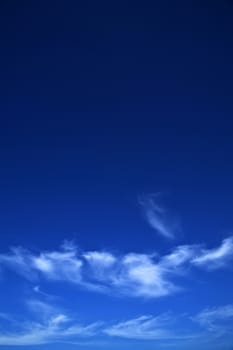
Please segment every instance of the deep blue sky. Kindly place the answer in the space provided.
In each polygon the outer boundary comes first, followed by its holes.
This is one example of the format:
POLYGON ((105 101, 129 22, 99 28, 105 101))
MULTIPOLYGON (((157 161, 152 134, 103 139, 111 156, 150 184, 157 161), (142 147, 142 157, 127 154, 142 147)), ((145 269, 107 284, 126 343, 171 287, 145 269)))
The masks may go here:
MULTIPOLYGON (((150 254, 157 251, 161 258, 183 245, 204 245, 196 249, 197 259, 222 247, 226 238, 231 251, 232 240, 233 176, 233 111, 232 94, 233 66, 232 23, 233 7, 231 1, 140 1, 129 2, 65 1, 2 1, 0 5, 0 21, 1 43, 0 47, 1 101, 0 156, 1 168, 0 225, 2 266, 0 311, 6 315, 24 316, 25 322, 34 322, 25 301, 41 302, 68 310, 77 309, 77 320, 84 324, 107 320, 105 327, 146 315, 157 316, 169 312, 179 315, 188 314, 189 320, 210 308, 221 315, 232 307, 230 325, 224 326, 226 330, 233 325, 232 274, 229 257, 216 267, 207 266, 207 272, 193 271, 190 266, 182 267, 175 279, 186 278, 181 284, 185 291, 169 292, 167 296, 135 298, 130 292, 115 291, 116 297, 90 291, 65 282, 56 285, 51 277, 31 279, 15 272, 20 268, 5 261, 16 257, 10 253, 10 248, 19 246, 29 250, 30 257, 48 251, 58 252, 64 240, 73 241, 72 252, 78 255, 76 245, 83 254, 88 251, 111 252, 118 260, 127 253, 150 254), (174 237, 167 239, 157 224, 153 225, 147 215, 150 205, 157 205, 158 197, 165 212, 164 216, 152 207, 152 212, 174 237), (141 204, 141 196, 147 199, 141 204)), ((164 341, 105 336, 103 328, 90 338, 90 349, 105 348, 150 350, 164 341)), ((5 350, 8 340, 1 339, 9 329, 3 318, 0 322, 0 342, 5 350)), ((233 343, 226 335, 226 344, 219 340, 219 348, 229 350, 233 343)), ((45 349, 64 349, 63 345, 40 345, 45 349)), ((172 347, 182 348, 182 344, 173 339, 172 347)), ((198 265, 193 256, 184 263, 198 265)), ((192 339, 184 348, 196 346, 197 342, 192 339)), ((165 341, 161 348, 171 349, 171 344, 165 341)), ((81 348, 77 344, 72 346, 66 344, 65 349, 81 348)), ((177 329, 188 322, 181 319, 177 329)), ((19 333, 13 324, 12 336, 19 333)), ((211 345, 212 334, 205 335, 211 345)), ((190 324, 192 334, 197 325, 190 324)))

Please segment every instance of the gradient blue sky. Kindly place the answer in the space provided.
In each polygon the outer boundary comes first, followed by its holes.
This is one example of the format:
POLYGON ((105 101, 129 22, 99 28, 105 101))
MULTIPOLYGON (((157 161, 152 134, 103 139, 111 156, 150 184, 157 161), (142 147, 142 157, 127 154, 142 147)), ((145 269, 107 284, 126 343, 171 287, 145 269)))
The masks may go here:
POLYGON ((233 68, 232 23, 233 7, 231 1, 132 1, 117 2, 77 1, 1 1, 0 10, 1 53, 0 58, 1 83, 0 174, 1 193, 0 200, 0 279, 1 287, 0 310, 0 349, 29 349, 151 350, 188 349, 233 350, 233 304, 233 221, 232 217, 233 199, 233 121, 232 88, 233 68))

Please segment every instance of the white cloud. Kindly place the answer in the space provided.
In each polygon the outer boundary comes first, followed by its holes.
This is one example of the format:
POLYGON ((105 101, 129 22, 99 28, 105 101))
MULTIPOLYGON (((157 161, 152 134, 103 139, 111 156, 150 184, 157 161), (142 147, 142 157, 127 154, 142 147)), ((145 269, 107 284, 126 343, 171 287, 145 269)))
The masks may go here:
MULTIPOLYGON (((109 326, 102 322, 96 322, 86 325, 80 325, 64 312, 51 305, 44 303, 39 300, 30 300, 27 304, 32 312, 31 321, 24 322, 14 321, 14 325, 17 331, 13 332, 5 331, 0 333, 0 345, 17 345, 19 346, 36 345, 61 342, 73 344, 77 342, 85 344, 88 339, 95 337, 101 338, 106 340, 111 337, 115 337, 140 340, 158 340, 181 339, 187 339, 191 337, 187 332, 181 333, 173 333, 173 329, 175 318, 168 313, 155 316, 141 316, 137 318, 124 321, 109 326)), ((8 317, 13 323, 13 317, 8 317)))
POLYGON ((107 268, 113 265, 116 261, 116 257, 114 257, 111 253, 105 252, 91 251, 93 252, 88 252, 83 254, 84 258, 91 264, 100 266, 104 268, 107 268))
MULTIPOLYGON (((143 316, 133 319, 127 320, 123 322, 118 323, 104 329, 103 332, 110 336, 130 339, 151 340, 187 340, 193 338, 194 336, 191 332, 183 331, 178 331, 174 332, 174 328, 175 320, 174 316, 167 314, 162 314, 158 316, 143 316)), ((176 318, 176 324, 178 321, 176 318)))
POLYGON ((14 270, 30 280, 37 278, 37 282, 42 283, 44 279, 51 282, 56 281, 67 282, 92 291, 137 297, 152 298, 160 297, 175 293, 182 288, 175 282, 177 275, 184 277, 191 267, 208 268, 223 268, 233 255, 233 237, 223 240, 219 248, 209 250, 197 245, 185 245, 176 247, 168 254, 161 256, 155 253, 149 254, 130 253, 123 255, 115 255, 110 252, 104 251, 84 251, 78 250, 74 244, 69 245, 68 242, 60 250, 54 251, 43 251, 37 254, 25 250, 21 248, 11 250, 9 254, 0 254, 0 261, 1 265, 14 270))
POLYGON ((31 280, 35 280, 36 275, 31 267, 31 253, 26 250, 20 247, 13 247, 9 253, 5 254, 0 254, 0 267, 6 266, 10 268, 11 269, 15 270, 26 278, 31 280))
MULTIPOLYGON (((213 342, 215 338, 222 339, 226 336, 226 341, 232 333, 233 317, 233 304, 206 309, 195 316, 191 318, 188 314, 176 315, 169 313, 161 314, 157 316, 142 316, 132 319, 117 323, 105 328, 103 332, 110 336, 131 339, 167 341, 171 340, 178 341, 185 341, 186 346, 188 346, 188 341, 198 344, 207 344, 207 342, 213 342), (198 323, 202 328, 202 330, 197 330, 193 322, 198 323)), ((172 343, 177 345, 179 343, 172 343)))
POLYGON ((36 345, 59 342, 60 341, 67 341, 74 339, 86 339, 95 335, 100 325, 99 323, 93 323, 85 326, 75 323, 70 317, 63 313, 62 313, 54 307, 38 300, 30 300, 27 304, 33 313, 35 320, 24 322, 15 321, 12 317, 7 316, 18 330, 14 332, 10 332, 7 329, 5 332, 1 331, 0 336, 0 345, 10 346, 19 346, 36 345))
POLYGON ((213 249, 208 250, 206 249, 202 249, 198 254, 192 261, 193 264, 209 269, 212 269, 221 267, 225 265, 229 260, 233 258, 233 237, 228 237, 230 238, 225 239, 220 246, 220 247, 213 249))
POLYGON ((94 279, 100 283, 103 283, 107 278, 108 280, 117 263, 117 258, 112 254, 107 252, 89 251, 90 252, 85 252, 83 253, 83 257, 86 263, 87 273, 89 273, 93 278, 94 279))
POLYGON ((176 247, 170 254, 164 256, 161 260, 161 265, 166 268, 171 268, 175 269, 185 265, 187 263, 193 258, 200 248, 199 246, 195 245, 184 245, 176 247))
POLYGON ((233 305, 229 303, 229 305, 205 309, 193 318, 194 321, 198 322, 201 326, 209 331, 214 332, 219 335, 226 333, 231 329, 232 331, 233 315, 233 305), (230 324, 230 329, 229 328, 229 321, 231 321, 230 324))
POLYGON ((60 313, 60 309, 59 311, 54 307, 53 306, 38 299, 28 299, 26 303, 27 309, 29 309, 31 313, 33 313, 38 319, 43 320, 47 320, 58 313, 60 313))
POLYGON ((166 274, 166 270, 155 261, 151 255, 130 253, 122 256, 115 256, 108 252, 80 252, 79 254, 74 246, 67 251, 63 247, 62 251, 42 252, 39 254, 34 254, 20 250, 22 253, 21 261, 25 261, 26 267, 22 263, 18 264, 19 256, 15 255, 14 251, 4 256, 3 263, 18 272, 27 268, 28 273, 36 274, 38 279, 45 278, 51 281, 64 281, 72 283, 91 290, 108 293, 122 294, 134 296, 149 297, 160 297, 174 292, 176 288, 171 281, 167 280, 166 274), (26 259, 23 255, 26 254, 26 259))
POLYGON ((111 336, 132 339, 137 339, 152 340, 164 338, 167 339, 169 336, 169 332, 161 327, 161 323, 164 323, 164 316, 157 317, 147 316, 142 316, 137 318, 125 321, 126 322, 121 322, 105 329, 104 333, 111 336))
POLYGON ((146 297, 159 297, 174 293, 177 289, 173 283, 169 280, 164 269, 156 262, 155 262, 151 256, 147 255, 131 253, 124 256, 120 265, 121 268, 118 274, 116 274, 113 281, 115 286, 116 286, 126 294, 137 296, 146 297))
POLYGON ((40 285, 35 285, 32 289, 34 292, 35 293, 48 299, 52 299, 53 300, 57 298, 55 295, 48 293, 47 293, 42 290, 41 289, 40 285))
POLYGON ((45 275, 48 279, 59 280, 63 280, 75 282, 79 282, 81 278, 81 273, 82 261, 77 258, 77 254, 76 249, 70 250, 57 251, 41 253, 39 256, 31 256, 32 263, 32 267, 33 267, 38 271, 45 275))
POLYGON ((174 221, 176 220, 171 220, 167 213, 165 209, 158 205, 155 199, 158 198, 159 194, 152 194, 154 195, 149 195, 140 197, 139 200, 139 204, 142 206, 145 217, 148 223, 152 228, 156 230, 156 232, 166 238, 170 239, 174 238, 178 228, 177 222, 174 221))
POLYGON ((97 340, 105 340, 107 346, 109 340, 113 337, 149 341, 157 341, 161 345, 175 345, 183 344, 185 346, 197 344, 207 344, 207 341, 212 343, 216 339, 228 339, 231 333, 233 321, 233 305, 227 305, 203 310, 193 318, 186 314, 176 315, 169 313, 164 313, 156 316, 150 315, 145 315, 130 319, 114 323, 107 324, 103 322, 96 322, 85 325, 79 323, 65 311, 52 305, 47 304, 39 300, 29 300, 26 304, 31 312, 30 321, 17 321, 9 315, 3 315, 3 318, 8 320, 13 323, 15 331, 10 331, 8 327, 5 332, 1 326, 0 341, 0 345, 9 346, 9 345, 20 346, 61 343, 80 344, 88 344, 90 339, 97 340), (193 322, 198 322, 204 330, 197 330, 193 322))
POLYGON ((29 345, 37 345, 51 343, 55 343, 61 341, 68 341, 72 337, 80 339, 87 338, 91 337, 95 335, 98 324, 94 324, 86 326, 82 326, 78 325, 74 326, 66 327, 66 319, 64 315, 58 315, 51 319, 46 323, 48 324, 34 323, 28 325, 21 331, 16 333, 12 333, 6 332, 5 334, 1 333, 0 336, 0 345, 10 346, 29 345))

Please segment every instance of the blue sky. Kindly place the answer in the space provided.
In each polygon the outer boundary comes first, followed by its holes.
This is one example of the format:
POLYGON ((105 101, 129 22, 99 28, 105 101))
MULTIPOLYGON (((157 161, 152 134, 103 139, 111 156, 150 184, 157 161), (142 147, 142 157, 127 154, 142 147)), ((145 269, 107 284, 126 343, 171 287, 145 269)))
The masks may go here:
POLYGON ((2 1, 0 8, 1 53, 0 58, 1 83, 0 128, 1 189, 0 204, 0 279, 1 287, 0 310, 0 349, 82 349, 134 350, 199 349, 233 350, 233 303, 232 263, 233 259, 233 180, 232 57, 232 6, 229 1, 200 3, 188 1, 102 3, 69 1, 30 2, 2 1))

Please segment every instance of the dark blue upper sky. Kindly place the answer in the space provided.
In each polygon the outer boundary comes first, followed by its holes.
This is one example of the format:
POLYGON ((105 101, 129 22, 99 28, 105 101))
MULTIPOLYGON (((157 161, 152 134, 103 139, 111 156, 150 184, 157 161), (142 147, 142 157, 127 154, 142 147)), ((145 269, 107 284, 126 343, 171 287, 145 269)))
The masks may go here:
MULTIPOLYGON (((157 251, 163 256, 179 246, 205 244, 209 249, 219 247, 231 235, 233 224, 232 214, 233 200, 233 116, 232 88, 233 74, 233 4, 229 1, 126 1, 122 2, 74 1, 2 1, 0 5, 0 30, 1 34, 0 57, 1 94, 0 115, 1 120, 0 137, 1 186, 0 209, 1 255, 8 254, 10 247, 19 246, 35 251, 56 251, 65 239, 75 241, 83 251, 110 251, 117 255, 131 252, 145 254, 157 251), (152 230, 163 232, 145 214, 150 204, 155 205, 152 193, 160 193, 162 204, 178 223, 179 229, 174 240, 165 239, 152 230), (147 204, 141 208, 140 196, 148 196, 147 204)), ((169 295, 159 308, 160 314, 164 312, 163 306, 179 312, 177 305, 184 303, 196 305, 195 312, 188 307, 187 312, 197 313, 208 307, 221 307, 232 304, 232 272, 220 272, 208 278, 210 286, 195 276, 195 293, 200 293, 203 299, 197 301, 194 296, 182 295, 177 303, 169 295), (220 294, 216 298, 216 287, 220 294)), ((107 298, 107 307, 100 295, 88 297, 81 293, 84 303, 103 303, 106 317, 119 321, 136 318, 134 313, 117 317, 108 311, 112 309, 116 314, 115 302, 107 298)), ((8 292, 17 284, 21 286, 21 277, 12 276, 7 282, 3 279, 4 307, 11 303, 8 292)), ((157 308, 142 302, 137 315, 147 315, 157 308)), ((123 349, 151 349, 151 344, 138 345, 134 340, 123 349)), ((62 298, 80 292, 61 289, 62 298)), ((127 300, 128 310, 134 310, 134 301, 127 300)), ((186 311, 183 304, 180 314, 186 311)), ((153 215, 159 214, 152 208, 153 215)), ((82 317, 85 322, 85 312, 82 317)))

